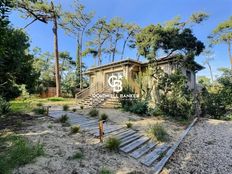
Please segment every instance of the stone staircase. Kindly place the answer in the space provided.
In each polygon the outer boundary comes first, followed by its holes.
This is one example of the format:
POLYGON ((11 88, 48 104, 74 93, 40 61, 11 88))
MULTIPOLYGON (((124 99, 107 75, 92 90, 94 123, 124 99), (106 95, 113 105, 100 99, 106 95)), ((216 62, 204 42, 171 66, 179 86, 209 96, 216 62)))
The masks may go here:
MULTIPOLYGON (((104 140, 111 136, 117 137, 121 141, 120 148, 120 152, 125 154, 135 159, 142 164, 153 169, 155 173, 159 173, 160 165, 166 160, 165 155, 168 155, 169 150, 171 149, 169 144, 162 144, 155 142, 149 138, 141 134, 137 131, 127 128, 121 125, 116 125, 110 122, 104 124, 104 140)), ((78 115, 72 112, 58 111, 52 111, 48 112, 51 117, 58 118, 65 113, 69 118, 69 123, 72 125, 79 125, 82 131, 85 131, 94 136, 97 137, 99 136, 98 119, 89 117, 88 116, 78 115)))

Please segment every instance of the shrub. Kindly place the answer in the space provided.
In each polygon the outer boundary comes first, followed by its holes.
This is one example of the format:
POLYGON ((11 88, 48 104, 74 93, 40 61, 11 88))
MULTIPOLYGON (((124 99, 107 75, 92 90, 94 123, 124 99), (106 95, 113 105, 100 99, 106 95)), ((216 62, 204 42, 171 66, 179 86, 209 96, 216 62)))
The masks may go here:
POLYGON ((112 173, 109 169, 105 168, 101 168, 103 169, 100 169, 99 174, 112 174, 112 173))
POLYGON ((149 112, 151 116, 161 116, 163 114, 161 110, 157 107, 153 109, 149 109, 151 110, 149 112))
POLYGON ((129 123, 126 123, 127 128, 132 128, 133 124, 131 122, 127 122, 129 123))
POLYGON ((80 126, 72 126, 71 129, 71 134, 75 134, 79 132, 80 130, 80 126))
POLYGON ((108 115, 104 113, 102 113, 99 119, 99 121, 104 121, 102 120, 106 121, 108 119, 108 115))
POLYGON ((95 117, 99 115, 99 111, 95 108, 92 108, 89 112, 88 114, 92 117, 95 117))
POLYGON ((72 112, 76 112, 77 110, 78 109, 74 108, 73 107, 72 112))
POLYGON ((84 107, 83 104, 82 106, 81 104, 80 109, 82 109, 83 111, 84 107))
POLYGON ((33 161, 35 158, 44 154, 43 146, 40 144, 39 143, 35 145, 30 144, 30 142, 26 139, 20 136, 11 135, 7 135, 9 136, 0 137, 1 146, 4 147, 8 147, 1 152, 0 157, 0 165, 1 171, 0 173, 11 173, 12 170, 16 167, 24 165, 33 161), (9 143, 11 144, 9 147, 9 143))
POLYGON ((63 104, 63 111, 68 111, 69 110, 69 106, 65 104, 64 106, 63 104))
POLYGON ((43 107, 43 105, 44 104, 40 103, 35 104, 38 106, 36 107, 43 107))
POLYGON ((80 151, 76 152, 71 158, 68 159, 75 160, 79 160, 84 158, 84 155, 82 151, 80 151))
POLYGON ((47 99, 50 101, 55 101, 53 102, 58 101, 64 101, 64 98, 60 97, 52 97, 47 99))
POLYGON ((232 113, 229 113, 231 114, 226 115, 224 119, 224 120, 228 121, 232 121, 232 113))
POLYGON ((149 130, 150 135, 157 140, 163 142, 165 142, 169 140, 169 136, 168 134, 162 125, 158 124, 154 124, 156 125, 151 126, 149 130))
POLYGON ((110 137, 106 140, 105 145, 105 147, 108 149, 112 151, 118 151, 119 149, 120 144, 120 140, 118 138, 114 137, 110 137))
POLYGON ((10 104, 0 96, 0 116, 1 114, 5 114, 9 112, 10 112, 10 104))
POLYGON ((146 101, 141 101, 139 100, 133 103, 131 108, 128 110, 131 111, 133 113, 141 115, 146 114, 148 111, 148 106, 146 101))
POLYGON ((46 109, 42 107, 38 107, 38 108, 33 109, 33 111, 35 114, 39 114, 42 115, 46 114, 47 110, 46 109))
POLYGON ((67 115, 66 114, 62 115, 59 119, 59 122, 64 123, 66 123, 68 120, 69 119, 67 115))

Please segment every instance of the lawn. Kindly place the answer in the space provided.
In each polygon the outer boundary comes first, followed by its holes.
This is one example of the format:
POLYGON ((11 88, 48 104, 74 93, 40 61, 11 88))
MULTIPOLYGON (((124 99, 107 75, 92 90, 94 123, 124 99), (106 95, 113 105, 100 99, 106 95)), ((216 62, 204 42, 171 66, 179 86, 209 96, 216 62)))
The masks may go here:
POLYGON ((56 97, 46 98, 30 97, 32 98, 24 99, 16 99, 10 102, 11 106, 11 110, 14 112, 22 112, 27 113, 25 112, 30 112, 39 105, 46 105, 48 106, 57 105, 61 106, 66 105, 75 105, 76 102, 74 98, 68 98, 56 97))

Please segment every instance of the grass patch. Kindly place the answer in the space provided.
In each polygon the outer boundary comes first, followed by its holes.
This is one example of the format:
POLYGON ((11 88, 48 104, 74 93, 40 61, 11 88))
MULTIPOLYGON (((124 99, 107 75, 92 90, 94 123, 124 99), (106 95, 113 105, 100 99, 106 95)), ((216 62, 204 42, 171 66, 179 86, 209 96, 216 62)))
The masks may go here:
POLYGON ((92 117, 97 117, 99 115, 99 111, 95 108, 92 108, 89 112, 88 114, 92 117))
POLYGON ((0 138, 0 169, 1 169, 0 173, 5 174, 10 174, 14 168, 24 165, 33 161, 35 158, 44 154, 43 146, 39 143, 35 145, 30 144, 28 140, 20 136, 12 135, 7 135, 5 136, 1 135, 0 138))
POLYGON ((65 99, 61 97, 53 97, 49 98, 46 100, 55 102, 58 101, 64 101, 65 99))
POLYGON ((78 109, 74 108, 73 107, 72 112, 76 112, 77 110, 78 109))
POLYGON ((63 111, 68 111, 69 110, 69 106, 65 104, 64 106, 63 104, 63 111))
POLYGON ((84 155, 82 151, 77 151, 74 155, 69 158, 71 160, 79 160, 84 159, 84 155))
POLYGON ((110 137, 106 140, 105 145, 105 147, 111 151, 118 151, 119 149, 120 144, 120 140, 118 138, 114 137, 110 137))
POLYGON ((154 139, 161 142, 165 142, 169 141, 169 136, 167 132, 164 127, 160 124, 156 124, 152 125, 149 129, 149 133, 153 139, 154 139))
POLYGON ((67 115, 68 114, 66 114, 62 115, 59 119, 59 122, 62 123, 67 123, 68 119, 69 119, 67 115))
POLYGON ((113 174, 113 172, 108 169, 104 167, 100 169, 99 174, 113 174))
POLYGON ((72 133, 70 134, 75 134, 79 132, 80 130, 80 126, 72 126, 70 132, 72 133))
POLYGON ((99 121, 106 121, 108 119, 108 115, 104 113, 103 112, 100 116, 99 121))
POLYGON ((35 114, 43 115, 46 114, 47 110, 43 107, 37 107, 39 108, 34 108, 33 111, 35 114))

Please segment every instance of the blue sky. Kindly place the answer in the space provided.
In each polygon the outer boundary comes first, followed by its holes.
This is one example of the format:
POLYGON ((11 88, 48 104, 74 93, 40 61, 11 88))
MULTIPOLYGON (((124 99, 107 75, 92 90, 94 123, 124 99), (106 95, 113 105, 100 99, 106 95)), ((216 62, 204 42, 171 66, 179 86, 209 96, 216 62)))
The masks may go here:
MULTIPOLYGON (((95 13, 94 21, 102 17, 106 17, 108 20, 114 17, 121 17, 126 22, 136 23, 142 27, 152 24, 162 23, 175 17, 176 16, 181 16, 183 20, 187 19, 192 13, 202 11, 206 12, 211 16, 208 20, 201 24, 194 27, 193 30, 195 35, 206 44, 208 43, 207 37, 217 25, 220 22, 228 19, 232 14, 232 0, 79 0, 86 7, 86 11, 94 11, 95 13)), ((51 29, 53 25, 49 24, 44 24, 39 22, 35 22, 25 30, 31 36, 31 47, 40 47, 44 51, 48 51, 53 52, 53 37, 51 29)), ((218 72, 216 70, 220 67, 230 67, 227 50, 227 46, 223 44, 214 47, 214 61, 211 62, 215 76, 218 72)), ((74 58, 76 48, 75 39, 68 36, 60 29, 59 32, 59 51, 69 51, 74 58)), ((27 20, 20 18, 20 14, 14 12, 10 14, 10 19, 14 27, 23 27, 31 20, 27 20)), ((72 0, 56 0, 56 2, 60 2, 65 10, 72 10, 70 7, 72 3, 72 0)), ((135 51, 127 48, 125 55, 127 57, 135 57, 135 51)), ((93 59, 87 56, 84 60, 88 66, 93 65, 93 59)), ((198 75, 204 75, 209 76, 209 72, 207 68, 198 73, 198 75)), ((196 58, 197 62, 202 64, 204 60, 203 55, 196 58)))

